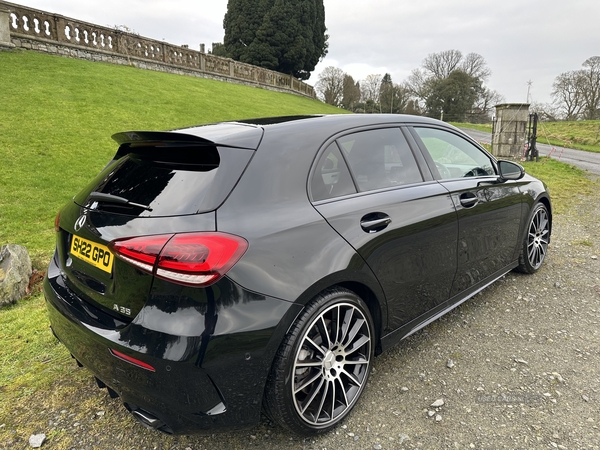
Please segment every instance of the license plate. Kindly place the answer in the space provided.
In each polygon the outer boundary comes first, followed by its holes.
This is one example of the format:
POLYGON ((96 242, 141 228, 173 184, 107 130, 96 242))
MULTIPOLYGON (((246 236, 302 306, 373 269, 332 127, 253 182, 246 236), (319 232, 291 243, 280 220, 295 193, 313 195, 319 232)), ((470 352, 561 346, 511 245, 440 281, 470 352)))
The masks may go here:
POLYGON ((114 256, 106 246, 87 240, 73 234, 70 252, 72 256, 76 257, 108 273, 112 273, 112 268, 114 256))

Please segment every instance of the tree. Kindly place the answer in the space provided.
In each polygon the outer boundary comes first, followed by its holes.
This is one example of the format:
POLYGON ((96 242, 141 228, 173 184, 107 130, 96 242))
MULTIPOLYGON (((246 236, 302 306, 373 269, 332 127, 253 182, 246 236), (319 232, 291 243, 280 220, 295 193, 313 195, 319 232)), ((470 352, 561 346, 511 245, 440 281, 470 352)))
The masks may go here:
POLYGON ((552 86, 553 88, 551 95, 560 112, 560 114, 565 120, 572 121, 580 118, 583 110, 585 101, 583 92, 584 90, 584 81, 580 71, 573 71, 563 73, 557 76, 552 86))
POLYGON ((576 71, 564 72, 556 77, 553 86, 552 97, 556 106, 565 120, 592 120, 600 118, 600 57, 595 56, 587 59, 582 65, 584 68, 576 71))
POLYGON ((327 53, 327 39, 323 0, 229 0, 224 22, 225 33, 224 44, 228 56, 239 61, 290 74, 300 79, 308 79, 315 66, 327 53))
POLYGON ((380 107, 380 111, 384 113, 404 113, 409 100, 409 92, 405 87, 392 82, 391 75, 386 73, 383 78, 380 85, 379 99, 380 107))
POLYGON ((504 97, 496 91, 483 87, 477 99, 474 104, 468 119, 469 123, 487 123, 489 120, 496 105, 504 101, 504 97))
POLYGON ((584 80, 585 87, 584 92, 585 105, 584 112, 584 120, 594 120, 600 118, 600 56, 595 56, 586 60, 583 64, 584 69, 581 74, 584 80))
POLYGON ((360 83, 354 81, 353 77, 345 73, 344 77, 343 84, 342 107, 347 110, 354 111, 355 106, 360 100, 361 93, 360 88, 360 83))
POLYGON ((429 54, 422 62, 422 67, 435 78, 440 79, 444 79, 449 77, 450 73, 459 68, 459 65, 462 59, 462 53, 457 50, 449 50, 441 52, 429 54))
POLYGON ((324 101, 325 103, 336 106, 340 106, 344 97, 344 86, 346 74, 340 69, 332 66, 327 66, 319 75, 318 80, 315 85, 315 89, 320 99, 324 101))
POLYGON ((379 95, 382 78, 380 74, 369 74, 360 84, 361 96, 361 100, 365 105, 365 112, 379 112, 379 95))
POLYGON ((212 49, 209 53, 216 56, 225 57, 229 57, 224 45, 221 43, 217 43, 213 42, 212 45, 212 49))
POLYGON ((421 68, 414 69, 407 82, 407 87, 420 105, 417 107, 424 107, 428 115, 439 118, 443 113, 447 120, 459 120, 455 117, 474 119, 478 122, 488 118, 492 107, 490 103, 502 97, 497 93, 489 90, 484 86, 484 82, 492 75, 482 55, 470 53, 463 57, 462 53, 457 50, 448 50, 438 53, 432 53, 424 59, 421 68))
POLYGON ((485 82, 491 76, 491 72, 486 63, 484 59, 481 55, 474 53, 470 53, 465 56, 460 65, 460 69, 469 75, 479 79, 485 82))
POLYGON ((530 106, 530 111, 537 113, 540 121, 550 121, 552 122, 560 120, 560 112, 554 104, 544 103, 532 102, 530 106))
POLYGON ((228 0, 227 11, 224 17, 223 25, 225 32, 224 40, 223 44, 229 57, 235 60, 241 61, 242 55, 246 54, 248 46, 254 41, 256 33, 262 22, 269 8, 269 1, 259 0, 228 0))
POLYGON ((471 110, 481 91, 481 85, 480 80, 458 69, 451 72, 447 78, 439 79, 433 82, 431 91, 429 96, 426 100, 426 111, 428 116, 433 117, 460 122, 464 122, 468 112, 471 110))

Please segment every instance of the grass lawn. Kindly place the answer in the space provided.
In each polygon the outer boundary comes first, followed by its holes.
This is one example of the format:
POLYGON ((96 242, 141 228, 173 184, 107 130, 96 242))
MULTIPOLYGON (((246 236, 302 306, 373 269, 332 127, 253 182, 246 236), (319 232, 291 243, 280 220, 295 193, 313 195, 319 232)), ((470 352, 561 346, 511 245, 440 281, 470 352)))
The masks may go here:
MULTIPOLYGON (((53 220, 56 212, 100 170, 115 152, 116 144, 109 138, 114 132, 136 129, 168 129, 221 120, 280 115, 342 112, 336 108, 306 98, 220 82, 50 56, 35 52, 0 52, 0 156, 2 160, 2 175, 0 179, 0 244, 15 243, 27 246, 37 270, 45 270, 54 248, 53 220)), ((0 448, 13 448, 11 442, 26 442, 30 434, 44 432, 49 428, 46 412, 68 408, 76 414, 85 414, 102 408, 93 402, 100 402, 93 396, 74 401, 78 394, 92 385, 90 372, 77 370, 66 349, 55 340, 50 331, 43 298, 37 286, 37 291, 16 305, 0 310, 0 448)), ((527 171, 548 181, 557 211, 565 210, 580 195, 591 191, 593 186, 580 170, 552 160, 526 164, 527 171)), ((124 429, 132 423, 107 416, 103 421, 88 426, 101 434, 106 429, 124 429)), ((61 449, 78 445, 69 438, 51 432, 46 446, 61 449)))
POLYGON ((218 121, 267 116, 342 112, 343 110, 307 98, 212 80, 175 75, 101 63, 94 63, 36 53, 35 52, 0 52, 0 156, 2 160, 2 174, 0 181, 0 244, 8 242, 26 245, 35 261, 48 261, 53 247, 53 220, 58 209, 101 170, 118 148, 111 135, 120 131, 147 129, 165 130, 218 121))
POLYGON ((564 147, 596 152, 600 152, 600 121, 595 121, 557 122, 540 122, 538 125, 538 142, 555 146, 560 148, 564 147))
MULTIPOLYGON (((537 142, 561 148, 565 147, 570 148, 593 152, 600 152, 600 121, 585 121, 561 122, 538 122, 538 135, 537 142)), ((492 132, 492 124, 480 124, 460 123, 452 122, 453 125, 462 128, 468 128, 486 132, 492 132)))

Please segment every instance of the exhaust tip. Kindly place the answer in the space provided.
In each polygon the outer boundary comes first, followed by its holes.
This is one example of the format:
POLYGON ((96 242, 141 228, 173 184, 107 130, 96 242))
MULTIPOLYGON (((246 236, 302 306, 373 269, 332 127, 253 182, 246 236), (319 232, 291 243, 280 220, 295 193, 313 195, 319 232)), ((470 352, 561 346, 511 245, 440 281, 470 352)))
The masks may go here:
POLYGON ((124 404, 125 408, 130 411, 136 420, 146 427, 152 429, 157 430, 163 432, 167 434, 173 434, 171 428, 167 426, 164 422, 152 414, 144 410, 138 408, 132 409, 135 408, 125 403, 124 404))

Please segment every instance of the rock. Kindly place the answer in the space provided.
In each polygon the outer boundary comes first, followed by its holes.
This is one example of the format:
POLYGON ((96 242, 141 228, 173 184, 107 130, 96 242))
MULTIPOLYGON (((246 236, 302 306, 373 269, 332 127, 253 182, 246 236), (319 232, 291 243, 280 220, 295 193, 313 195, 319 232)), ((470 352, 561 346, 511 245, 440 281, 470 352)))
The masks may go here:
POLYGON ((582 398, 585 402, 589 402, 589 397, 584 394, 582 394, 582 398))
POLYGON ((438 408, 444 405, 444 401, 443 399, 439 399, 430 405, 433 408, 438 408))
POLYGON ((31 261, 27 251, 24 247, 13 244, 5 244, 0 249, 0 307, 9 305, 16 302, 26 295, 32 271, 31 261))
POLYGON ((435 421, 437 422, 441 422, 442 420, 442 416, 438 414, 435 417, 435 421))
POLYGON ((428 416, 429 417, 433 417, 435 415, 435 411, 431 410, 430 410, 427 412, 428 416))
POLYGON ((42 434, 31 435, 29 438, 29 445, 33 448, 40 448, 44 442, 46 438, 46 435, 42 433, 42 434))
POLYGON ((374 444, 373 449, 376 450, 382 450, 382 446, 379 444, 374 444))
POLYGON ((563 377, 558 373, 556 372, 552 372, 552 376, 554 376, 556 380, 557 380, 561 383, 564 383, 565 381, 563 377))
POLYGON ((451 360, 448 360, 447 365, 448 368, 453 368, 455 364, 453 361, 454 360, 449 359, 451 360))

